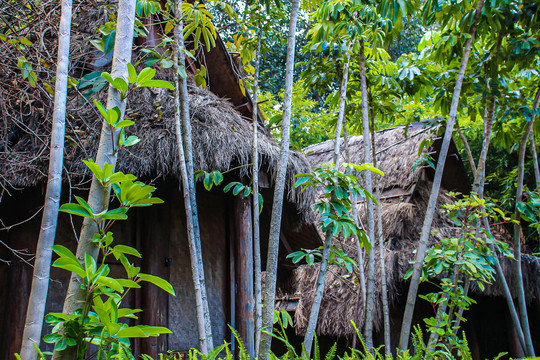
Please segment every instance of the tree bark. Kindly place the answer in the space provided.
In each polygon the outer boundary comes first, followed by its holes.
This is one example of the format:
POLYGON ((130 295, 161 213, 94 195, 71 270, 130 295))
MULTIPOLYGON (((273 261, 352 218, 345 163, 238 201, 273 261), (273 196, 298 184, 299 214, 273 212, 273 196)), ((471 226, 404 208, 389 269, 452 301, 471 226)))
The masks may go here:
MULTIPOLYGON (((361 89, 363 135, 364 157, 364 163, 372 163, 372 154, 370 134, 370 127, 366 75, 365 66, 364 41, 360 39, 359 61, 361 89)), ((373 322, 374 300, 375 253, 372 248, 368 253, 368 268, 366 294, 366 305, 365 316, 364 333, 366 349, 371 353, 373 346, 373 322)), ((367 205, 367 216, 368 238, 373 245, 375 238, 374 211, 374 205, 372 199, 366 199, 367 205)), ((369 193, 373 193, 372 175, 370 171, 364 172, 365 188, 369 193)))
POLYGON ((189 105, 186 79, 181 76, 180 69, 185 66, 185 55, 182 51, 184 47, 183 34, 183 16, 181 8, 181 1, 175 1, 175 8, 177 23, 174 31, 175 47, 173 52, 175 72, 174 80, 175 90, 175 128, 182 183, 183 196, 186 213, 186 220, 193 282, 195 291, 196 309, 200 349, 202 353, 206 354, 213 348, 210 319, 207 302, 201 251, 200 234, 197 238, 195 224, 198 224, 198 219, 192 208, 193 204, 191 194, 194 188, 193 177, 189 175, 186 152, 184 148, 185 144, 184 140, 185 136, 182 124, 186 122, 190 122, 189 105))
MULTIPOLYGON (((361 102, 363 131, 364 163, 373 163, 372 155, 370 131, 368 96, 365 66, 364 41, 360 40, 359 62, 361 86, 361 102)), ((366 349, 371 353, 373 346, 373 324, 375 269, 375 254, 373 247, 368 253, 368 266, 365 309, 364 337, 366 349)), ((366 202, 368 237, 371 243, 375 244, 374 206, 372 199, 368 198, 366 202)), ((373 194, 372 174, 368 170, 365 174, 365 190, 373 194)))
MULTIPOLYGON (((389 314, 388 293, 387 286, 385 254, 384 234, 382 224, 382 211, 380 177, 378 177, 376 190, 377 208, 377 239, 379 254, 379 258, 381 270, 381 294, 383 310, 383 329, 384 337, 385 353, 389 358, 391 355, 390 323, 389 314)), ((371 120, 372 157, 374 166, 377 167, 376 151, 375 134, 374 117, 372 114, 371 120)))
MULTIPOLYGON (((514 224, 514 257, 516 261, 514 263, 514 269, 517 282, 517 300, 518 304, 522 329, 525 338, 526 348, 525 350, 528 356, 534 356, 534 350, 530 333, 526 303, 521 265, 521 224, 514 224)), ((517 204, 522 201, 523 191, 524 171, 525 153, 528 140, 533 128, 535 119, 535 114, 533 114, 528 124, 522 137, 519 150, 518 165, 518 172, 516 198, 516 208, 514 214, 514 219, 520 219, 520 214, 517 208, 517 204)), ((540 95, 540 86, 536 93, 532 107, 534 111, 538 106, 540 95)))
MULTIPOLYGON (((366 285, 364 269, 364 258, 363 249, 357 236, 356 238, 357 262, 358 271, 357 275, 359 282, 359 292, 357 292, 355 314, 355 321, 357 325, 364 322, 363 313, 365 308, 366 294, 366 285), (362 310, 359 312, 359 303, 362 310)), ((343 130, 346 158, 346 162, 350 162, 349 142, 347 128, 347 121, 345 117, 343 130)), ((353 197, 351 200, 353 217, 356 227, 359 228, 359 222, 357 204, 357 197, 353 197)), ((356 348, 357 336, 354 335, 352 343, 352 348, 356 348)))
POLYGON ((466 42, 460 67, 457 77, 454 91, 447 125, 436 168, 435 174, 420 238, 410 283, 400 336, 399 347, 403 350, 407 350, 410 335, 410 331, 418 289, 425 253, 427 246, 441 183, 443 171, 448 150, 452 137, 455 120, 457 113, 461 89, 472 45, 475 35, 477 25, 484 2, 484 0, 479 0, 470 30, 470 37, 466 42))
POLYGON ((531 152, 533 159, 533 163, 535 178, 535 183, 537 190, 540 186, 540 171, 539 167, 537 151, 534 133, 534 129, 532 129, 529 141, 530 141, 531 152))
MULTIPOLYGON (((128 74, 127 65, 131 61, 135 13, 135 0, 120 0, 118 6, 118 18, 111 75, 114 79, 120 77, 127 81, 128 74)), ((117 154, 114 150, 112 144, 118 144, 119 131, 111 132, 108 126, 104 123, 102 127, 100 140, 95 162, 103 167, 104 163, 112 164, 114 170, 117 159, 117 154)), ((76 254, 77 258, 82 262, 86 253, 97 259, 99 249, 93 241, 93 235, 98 231, 94 222, 85 217, 82 227, 76 254)), ((80 307, 85 298, 85 291, 81 287, 80 277, 72 273, 62 313, 70 314, 80 307)), ((87 201, 95 213, 100 213, 108 208, 110 197, 110 188, 104 188, 95 177, 93 177, 87 201)), ((107 102, 107 109, 111 109, 116 106, 120 109, 122 121, 125 113, 126 101, 122 99, 119 92, 113 87, 109 86, 107 102)), ((71 360, 75 357, 74 352, 76 348, 72 346, 62 351, 55 351, 52 358, 54 360, 64 359, 71 360)))
MULTIPOLYGON (((326 231, 326 233, 319 273, 309 319, 304 340, 304 344, 307 356, 310 356, 320 308, 324 291, 324 285, 328 266, 328 262, 332 240, 332 230, 326 231)), ((346 94, 348 83, 350 56, 349 49, 347 49, 345 62, 343 68, 343 75, 340 90, 340 97, 337 122, 336 125, 333 160, 334 162, 334 170, 339 170, 340 160, 340 152, 341 134, 344 117, 347 98, 346 94)))
POLYGON ((255 60, 255 69, 253 91, 253 114, 252 118, 253 128, 253 145, 252 149, 253 157, 253 171, 252 178, 253 200, 253 232, 254 266, 255 317, 255 357, 258 356, 259 345, 261 332, 262 318, 262 295, 261 264, 260 244, 259 205, 259 165, 258 142, 258 86, 260 66, 261 40, 261 32, 259 31, 257 35, 257 44, 255 60))
POLYGON ((266 331, 261 334, 258 354, 260 360, 268 360, 268 354, 271 344, 271 335, 273 331, 273 315, 275 300, 275 290, 277 275, 277 269, 280 231, 281 227, 281 220, 289 151, 290 135, 290 128, 293 80, 294 72, 295 38, 298 15, 299 4, 299 0, 292 0, 291 13, 289 28, 286 63, 286 68, 285 89, 282 122, 282 130, 281 145, 279 165, 275 181, 274 196, 272 206, 272 213, 269 234, 264 296, 262 318, 262 329, 266 331))
POLYGON ((50 150, 48 180, 41 226, 36 251, 32 284, 28 305, 20 355, 22 359, 36 359, 38 354, 33 344, 39 346, 40 343, 49 283, 52 254, 51 246, 53 246, 56 232, 62 183, 62 176, 64 145, 67 90, 69 63, 70 36, 72 13, 72 0, 63 0, 62 5, 59 32, 55 92, 50 150))

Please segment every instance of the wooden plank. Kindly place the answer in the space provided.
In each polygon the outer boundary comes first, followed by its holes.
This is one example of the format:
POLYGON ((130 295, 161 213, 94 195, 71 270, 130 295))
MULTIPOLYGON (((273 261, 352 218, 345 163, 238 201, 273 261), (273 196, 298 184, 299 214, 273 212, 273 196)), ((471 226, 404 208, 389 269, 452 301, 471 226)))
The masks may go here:
MULTIPOLYGON (((228 306, 228 315, 227 320, 232 329, 236 329, 236 269, 235 258, 236 254, 235 249, 235 227, 234 214, 234 208, 231 203, 227 205, 227 217, 226 221, 227 231, 227 242, 229 271, 228 278, 229 301, 228 306)), ((232 331, 228 330, 228 337, 231 344, 231 351, 235 356, 236 348, 236 339, 232 331)))
POLYGON ((251 199, 240 196, 234 198, 234 214, 236 258, 236 281, 237 285, 236 308, 237 330, 244 342, 247 351, 250 356, 255 356, 255 325, 254 316, 253 259, 253 249, 252 220, 251 216, 252 212, 251 199))
MULTIPOLYGON (((166 259, 169 243, 169 226, 161 226, 157 224, 169 224, 171 220, 169 214, 171 205, 158 208, 152 209, 152 213, 146 212, 143 213, 144 221, 141 221, 143 234, 141 247, 143 256, 141 265, 143 273, 159 276, 169 281, 166 259)), ((141 300, 143 312, 143 324, 154 326, 168 326, 168 294, 164 291, 156 286, 144 282, 141 289, 143 295, 141 300)), ((168 342, 167 335, 162 335, 158 337, 151 337, 147 339, 142 339, 141 344, 141 352, 150 355, 157 360, 159 352, 166 352, 168 349, 168 342)))

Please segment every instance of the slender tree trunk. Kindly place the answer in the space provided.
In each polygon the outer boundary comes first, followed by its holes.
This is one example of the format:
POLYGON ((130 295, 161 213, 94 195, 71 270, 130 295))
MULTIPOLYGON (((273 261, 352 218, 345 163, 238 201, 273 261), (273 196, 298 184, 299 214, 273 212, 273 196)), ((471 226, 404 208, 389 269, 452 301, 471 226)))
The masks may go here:
POLYGON ((39 346, 40 342, 49 283, 52 254, 51 247, 54 243, 58 217, 58 212, 61 193, 66 111, 70 40, 70 34, 72 14, 72 0, 62 0, 62 6, 59 33, 54 105, 50 149, 48 181, 47 186, 42 221, 37 245, 32 284, 28 305, 20 355, 22 359, 36 359, 38 354, 33 344, 39 346))
POLYGON ((456 118, 456 129, 461 140, 462 140, 464 147, 466 151, 468 161, 470 166, 473 173, 474 175, 476 172, 476 168, 474 158, 473 156, 469 145, 467 139, 463 133, 461 129, 457 120, 456 118))
POLYGON ((535 176, 535 183, 537 190, 540 186, 540 172, 537 152, 535 138, 534 133, 534 129, 532 129, 531 134, 529 139, 530 143, 531 151, 533 159, 534 172, 535 176))
MULTIPOLYGON (((508 307, 515 330, 523 350, 526 349, 524 337, 518 315, 516 310, 511 292, 507 282, 498 257, 496 255, 494 258, 495 264, 495 268, 498 279, 502 286, 505 298, 507 302, 508 307)), ((488 217, 483 216, 484 227, 489 234, 491 234, 488 217)), ((471 168, 474 169, 474 173, 477 173, 471 156, 470 161, 472 160, 471 164, 471 168)), ((466 137, 463 142, 468 146, 466 137)), ((494 247, 490 246, 491 250, 495 251, 494 247)), ((476 192, 474 188, 472 192, 476 192)), ((482 178, 482 183, 484 180, 482 178)), ((487 110, 486 115, 487 117, 487 110)))
MULTIPOLYGON (((135 0, 120 0, 118 6, 117 27, 115 41, 115 48, 111 74, 113 78, 122 78, 127 81, 128 74, 127 65, 131 60, 135 14, 135 0)), ((103 167, 104 163, 112 164, 114 170, 117 159, 117 155, 112 146, 118 143, 119 131, 111 132, 105 123, 102 128, 100 140, 95 162, 103 167)), ((77 258, 82 262, 86 253, 97 259, 99 249, 93 241, 93 235, 98 231, 94 222, 85 217, 82 227, 76 254, 77 258)), ((64 314, 71 314, 85 302, 85 291, 81 287, 80 277, 72 273, 63 309, 64 314)), ((108 208, 110 197, 110 188, 105 188, 93 177, 87 201, 95 213, 100 213, 108 208)), ((120 110, 122 119, 125 113, 126 101, 122 99, 119 92, 109 85, 107 104, 107 109, 111 109, 117 106, 120 110)), ((63 351, 55 351, 52 358, 54 360, 64 359, 71 360, 75 358, 75 347, 71 346, 63 351)))
MULTIPOLYGON (((517 282, 517 299, 519 307, 520 317, 523 333, 525 337, 526 349, 525 349, 528 356, 534 356, 534 349, 532 343, 529 326, 526 304, 525 294, 523 284, 523 279, 521 265, 521 224, 514 224, 514 257, 516 261, 514 263, 514 269, 517 282)), ((517 208, 518 202, 522 201, 523 191, 524 171, 524 167, 526 147, 528 140, 533 128, 535 119, 535 115, 533 114, 522 137, 519 150, 518 167, 517 192, 516 195, 516 207, 514 215, 515 220, 520 218, 520 214, 517 208)), ((540 96, 540 86, 536 93, 533 104, 533 110, 537 109, 540 96)))
POLYGON ((290 135, 290 128, 293 80, 294 72, 295 38, 298 15, 299 4, 299 0, 292 0, 291 13, 289 28, 286 63, 286 68, 285 89, 282 122, 282 128, 281 147, 279 165, 275 181, 274 196, 272 206, 272 213, 269 234, 264 296, 263 304, 262 325, 262 329, 266 331, 260 335, 258 356, 262 360, 267 360, 271 344, 271 335, 273 331, 273 315, 275 300, 275 290, 277 275, 277 270, 279 242, 285 185, 289 151, 290 135))
POLYGON ((199 222, 194 218, 193 203, 190 194, 194 188, 194 184, 189 184, 193 181, 189 176, 183 140, 184 138, 182 123, 190 121, 188 93, 187 90, 187 79, 181 76, 181 68, 185 66, 185 55, 182 51, 184 47, 183 34, 183 25, 181 5, 181 1, 176 1, 175 6, 177 23, 174 32, 174 47, 173 56, 175 72, 174 80, 175 90, 175 126, 177 145, 181 174, 183 195, 187 222, 188 238, 193 282, 195 291, 196 309, 200 349, 202 353, 207 354, 213 347, 211 332, 208 331, 211 327, 206 296, 206 291, 204 279, 204 268, 202 267, 200 239, 195 236, 195 228, 194 224, 199 222))
MULTIPOLYGON (((366 284, 364 270, 364 258, 363 249, 357 236, 356 238, 356 244, 358 271, 357 275, 359 282, 359 290, 356 295, 355 321, 357 325, 364 322, 363 317, 365 307, 366 295, 366 284)), ((344 126, 343 130, 346 156, 346 162, 350 162, 350 158, 346 118, 344 118, 344 126)), ((357 198, 356 196, 351 199, 353 216, 356 228, 359 228, 359 222, 357 204, 357 198)), ((356 333, 353 338, 352 348, 356 348, 357 340, 356 333)))
MULTIPOLYGON (((367 87, 365 66, 364 41, 360 40, 359 62, 361 86, 362 115, 363 131, 364 159, 364 163, 373 163, 371 145, 367 87)), ((367 350, 371 352, 373 347, 373 323, 374 301, 375 253, 372 248, 368 253, 368 267, 366 297, 366 305, 364 331, 365 342, 367 350)), ((368 235, 370 242, 375 245, 374 205, 372 200, 368 197, 367 202, 367 219, 368 235)), ((365 190, 373 194, 372 174, 369 170, 364 173, 365 190)))
MULTIPOLYGON (((182 115, 181 121, 182 133, 182 139, 187 170, 187 177, 189 189, 189 195, 191 203, 192 221, 195 245, 197 250, 195 254, 197 265, 199 269, 199 286, 202 299, 202 308, 204 320, 206 342, 208 351, 214 348, 211 326, 211 321, 207 298, 201 241, 197 202, 196 197, 196 187, 194 173, 192 137, 191 120, 190 116, 187 86, 187 79, 182 79, 180 85, 180 103, 182 115)), ((181 8, 181 1, 176 1, 176 18, 180 20, 182 15, 181 8)), ((185 54, 181 51, 178 56, 181 64, 185 64, 185 54)), ((178 42, 180 47, 185 49, 183 38, 179 38, 178 42)))
MULTIPOLYGON (((501 265, 498 256, 495 256, 495 269, 502 286, 505 297, 509 310, 513 325, 521 345, 522 349, 525 350, 526 348, 525 338, 514 302, 513 301, 513 297, 511 291, 507 282, 501 265)), ((489 221, 486 215, 483 218, 485 228, 489 235, 492 236, 489 221)), ((490 245, 491 250, 494 251, 493 245, 490 245)))
POLYGON ((253 225, 254 257, 255 315, 255 357, 257 357, 257 353, 259 349, 259 345, 261 332, 262 318, 262 291, 261 268, 260 241, 259 214, 259 165, 258 142, 258 87, 260 63, 261 41, 261 34, 259 30, 257 37, 257 46, 255 60, 254 89, 253 90, 253 115, 252 119, 253 125, 253 145, 252 149, 253 157, 253 173, 252 177, 253 199, 253 225))
MULTIPOLYGON (((382 222, 382 211, 380 177, 378 177, 376 190, 377 208, 377 239, 379 254, 379 258, 381 270, 381 297, 383 309, 383 326, 385 350, 385 354, 389 357, 391 356, 390 321, 389 314, 388 293, 387 286, 386 269, 384 236, 382 222)), ((375 132, 374 117, 372 114, 371 119, 371 129, 372 151, 373 165, 377 167, 376 151, 375 132)))
MULTIPOLYGON (((304 340, 304 344, 307 356, 311 356, 311 350, 321 304, 324 291, 324 285, 327 272, 330 250, 332 239, 332 231, 328 230, 326 235, 316 288, 304 340)), ((346 59, 343 68, 343 75, 340 90, 340 97, 337 122, 336 124, 334 150, 333 158, 334 162, 334 169, 339 171, 340 159, 340 152, 341 134, 344 117, 347 98, 346 94, 348 83, 350 56, 349 50, 346 51, 346 59)))
POLYGON ((406 307, 404 313, 400 337, 399 347, 403 350, 407 350, 410 335, 410 331, 418 289, 425 253, 427 246, 441 183, 443 171, 448 150, 451 140, 460 97, 461 89, 472 45, 475 35, 477 25, 484 2, 484 0, 479 0, 470 30, 470 37, 467 41, 464 48, 462 62, 457 77, 454 91, 447 125, 437 164, 431 193, 429 198, 416 256, 407 297, 406 307))

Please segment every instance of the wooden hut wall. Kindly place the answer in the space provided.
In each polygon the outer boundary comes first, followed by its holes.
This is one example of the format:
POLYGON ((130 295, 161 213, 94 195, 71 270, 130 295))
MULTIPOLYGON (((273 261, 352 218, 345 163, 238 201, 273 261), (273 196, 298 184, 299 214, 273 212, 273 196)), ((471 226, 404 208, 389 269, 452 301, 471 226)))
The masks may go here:
MULTIPOLYGON (((134 342, 136 351, 156 356, 158 352, 169 350, 185 351, 198 345, 198 338, 194 296, 186 231, 185 212, 178 181, 159 182, 155 195, 165 200, 165 204, 133 210, 126 221, 116 223, 112 230, 115 236, 115 241, 134 246, 143 253, 142 263, 135 261, 145 272, 164 277, 172 283, 177 295, 173 297, 152 285, 143 285, 142 289, 133 293, 125 302, 125 306, 142 308, 141 322, 151 325, 168 326, 174 333, 169 335, 134 342)), ((227 335, 226 325, 229 321, 228 254, 228 215, 226 209, 227 197, 201 191, 198 198, 202 246, 212 327, 215 344, 223 343, 227 335)), ((28 298, 31 285, 33 267, 18 260, 10 251, 2 250, 0 257, 11 261, 10 265, 1 262, 0 285, 3 289, 0 295, 1 315, 0 332, 5 335, 0 338, 0 358, 12 358, 14 352, 19 352, 28 298)), ((27 219, 39 209, 43 200, 43 190, 39 188, 30 188, 3 199, 0 208, 0 218, 7 226, 27 219)), ((27 249, 34 254, 41 218, 40 214, 29 221, 0 233, 1 240, 15 249, 27 249)), ((52 267, 46 312, 61 311, 70 274, 63 270, 52 267)), ((75 249, 75 234, 68 214, 60 213, 56 243, 75 249)), ((111 259, 111 273, 123 276, 124 272, 121 264, 111 259)), ((81 220, 73 216, 73 225, 77 234, 80 228, 81 220)), ((42 349, 51 350, 51 345, 42 343, 42 349)), ((50 328, 45 324, 44 331, 49 334, 50 328)), ((61 203, 68 202, 65 197, 61 203)))

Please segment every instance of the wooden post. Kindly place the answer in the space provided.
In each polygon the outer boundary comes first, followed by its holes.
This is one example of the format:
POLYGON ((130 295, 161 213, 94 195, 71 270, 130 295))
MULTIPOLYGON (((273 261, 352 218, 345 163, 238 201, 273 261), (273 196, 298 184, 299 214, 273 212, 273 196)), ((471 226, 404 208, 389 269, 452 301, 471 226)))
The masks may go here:
POLYGON ((254 274, 253 261, 252 211, 251 203, 250 199, 242 196, 236 196, 234 199, 234 216, 236 261, 236 283, 237 287, 236 306, 236 323, 238 332, 244 342, 247 351, 250 356, 254 357, 255 353, 255 332, 254 309, 254 297, 253 276, 254 274))

